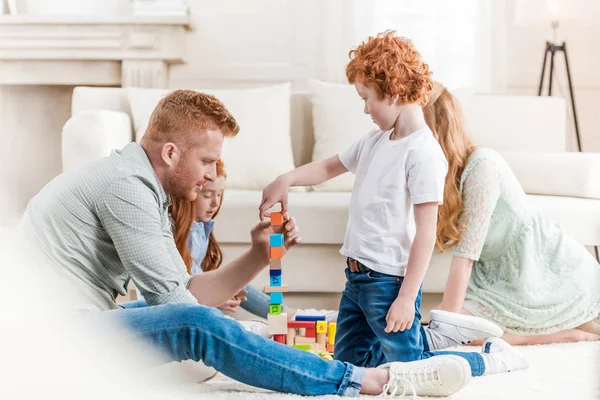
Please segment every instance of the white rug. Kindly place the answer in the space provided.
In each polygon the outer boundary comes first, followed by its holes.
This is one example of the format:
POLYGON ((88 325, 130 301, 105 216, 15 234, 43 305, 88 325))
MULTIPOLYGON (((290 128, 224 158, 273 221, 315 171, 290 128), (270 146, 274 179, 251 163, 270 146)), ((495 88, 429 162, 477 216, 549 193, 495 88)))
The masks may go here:
MULTIPOLYGON (((466 388, 451 397, 457 400, 555 400, 596 400, 600 399, 600 342, 560 344, 541 346, 528 346, 519 348, 532 364, 528 370, 511 373, 474 378, 466 388)), ((304 396, 290 395, 265 391, 242 384, 219 374, 210 381, 200 384, 187 384, 180 388, 187 394, 195 394, 194 398, 218 399, 248 399, 252 400, 269 399, 298 399, 304 396)), ((312 399, 340 399, 336 396, 319 396, 312 399)), ((474 348, 464 347, 458 350, 474 350, 474 348)), ((373 398, 367 395, 359 398, 373 398)))

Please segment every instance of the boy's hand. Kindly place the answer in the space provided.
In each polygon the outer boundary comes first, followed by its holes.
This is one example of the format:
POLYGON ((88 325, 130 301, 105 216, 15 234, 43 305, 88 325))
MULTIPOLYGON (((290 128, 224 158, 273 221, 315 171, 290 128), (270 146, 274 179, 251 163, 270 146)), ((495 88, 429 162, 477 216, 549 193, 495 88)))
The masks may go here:
POLYGON ((394 332, 403 331, 410 328, 412 326, 415 315, 415 300, 405 296, 398 296, 390 308, 386 317, 387 326, 384 331, 387 333, 394 332))
POLYGON ((244 289, 241 290, 241 291, 237 293, 234 297, 234 300, 238 300, 241 302, 239 303, 247 301, 247 297, 246 296, 248 293, 248 291, 244 289))
POLYGON ((294 218, 284 220, 284 224, 281 226, 270 226, 270 220, 260 222, 251 230, 251 249, 264 258, 262 260, 264 265, 268 264, 270 257, 269 251, 270 243, 270 234, 275 233, 284 233, 284 241, 283 252, 284 254, 293 246, 301 242, 302 238, 298 236, 299 229, 294 218))
POLYGON ((267 217, 271 214, 267 211, 277 203, 281 203, 281 211, 284 215, 284 219, 288 219, 288 192, 290 185, 288 179, 284 176, 280 176, 266 187, 263 191, 261 203, 259 206, 259 215, 260 221, 264 221, 264 217, 267 217))
POLYGON ((227 301, 223 304, 217 307, 217 308, 221 310, 221 311, 236 312, 236 311, 240 305, 241 301, 234 298, 227 301))

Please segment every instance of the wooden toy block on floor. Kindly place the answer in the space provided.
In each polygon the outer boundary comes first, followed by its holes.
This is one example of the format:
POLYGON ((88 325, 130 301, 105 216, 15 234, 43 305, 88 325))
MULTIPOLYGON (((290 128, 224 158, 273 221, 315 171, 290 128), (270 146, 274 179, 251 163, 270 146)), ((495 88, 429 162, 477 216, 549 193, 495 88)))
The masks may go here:
POLYGON ((328 336, 328 344, 332 345, 333 346, 335 342, 336 328, 336 323, 332 322, 333 323, 329 323, 328 336))
POLYGON ((283 302, 283 296, 281 292, 274 292, 269 294, 270 298, 270 304, 277 304, 281 305, 283 302))
POLYGON ((270 262, 270 271, 278 270, 281 271, 282 267, 281 259, 271 259, 270 262))
POLYGON ((268 334, 273 335, 287 335, 288 331, 287 322, 287 313, 282 313, 278 315, 273 315, 269 314, 267 320, 268 318, 268 334))
POLYGON ((316 331, 317 333, 326 334, 327 332, 327 322, 325 321, 317 321, 316 324, 316 331))
POLYGON ((326 345, 326 349, 328 352, 333 354, 334 352, 334 346, 335 345, 327 343, 329 344, 326 345))
POLYGON ((317 333, 317 337, 316 339, 317 343, 322 344, 324 348, 327 343, 327 338, 325 333, 317 333))
POLYGON ((284 224, 283 223, 283 214, 280 212, 272 212, 270 216, 271 220, 271 225, 275 226, 284 224))
POLYGON ((284 234, 278 234, 280 233, 276 234, 271 234, 270 237, 270 246, 273 247, 282 247, 284 244, 284 234))
POLYGON ((288 326, 288 331, 286 339, 286 343, 289 345, 294 345, 294 341, 296 336, 296 329, 294 328, 289 328, 288 326))
POLYGON ((299 336, 296 336, 294 340, 295 340, 295 344, 316 344, 316 340, 315 338, 311 338, 299 336))
POLYGON ((281 314, 282 310, 282 308, 281 304, 270 304, 269 307, 269 314, 276 315, 277 315, 281 314))
POLYGON ((283 256, 283 247, 270 247, 270 258, 275 259, 281 259, 283 256))
POLYGON ((265 286, 264 289, 264 293, 268 293, 267 294, 271 293, 284 292, 288 292, 288 284, 282 284, 279 286, 265 286))
POLYGON ((313 322, 320 321, 325 321, 327 317, 323 316, 315 316, 303 315, 299 315, 295 317, 296 322, 297 321, 309 321, 313 322))
POLYGON ((292 344, 291 347, 301 350, 308 351, 312 350, 310 344, 302 344, 296 345, 292 344))
POLYGON ((277 334, 279 335, 274 335, 273 338, 276 342, 284 344, 286 344, 286 335, 280 334, 281 335, 277 334))

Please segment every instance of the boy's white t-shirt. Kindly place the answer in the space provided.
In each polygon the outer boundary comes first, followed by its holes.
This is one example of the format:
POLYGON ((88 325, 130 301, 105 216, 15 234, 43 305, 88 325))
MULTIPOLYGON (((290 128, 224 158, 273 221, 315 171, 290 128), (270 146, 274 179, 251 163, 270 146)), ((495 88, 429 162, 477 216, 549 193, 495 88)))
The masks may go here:
POLYGON ((396 276, 404 276, 416 229, 414 218, 413 205, 431 202, 442 204, 445 177, 448 169, 446 157, 429 127, 425 127, 399 140, 389 140, 393 130, 384 132, 378 129, 371 132, 357 141, 339 155, 340 160, 347 169, 356 175, 350 204, 349 217, 344 242, 340 252, 344 256, 353 258, 375 271, 396 276))

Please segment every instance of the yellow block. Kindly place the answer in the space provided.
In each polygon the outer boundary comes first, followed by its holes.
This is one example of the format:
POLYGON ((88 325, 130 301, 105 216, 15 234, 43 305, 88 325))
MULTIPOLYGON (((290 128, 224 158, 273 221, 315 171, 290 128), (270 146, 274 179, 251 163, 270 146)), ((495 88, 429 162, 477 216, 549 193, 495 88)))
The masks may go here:
POLYGON ((329 322, 328 339, 328 344, 334 345, 335 341, 336 329, 336 323, 332 323, 334 322, 330 323, 329 322))
POLYGON ((317 321, 316 329, 316 333, 327 333, 327 321, 317 321))

